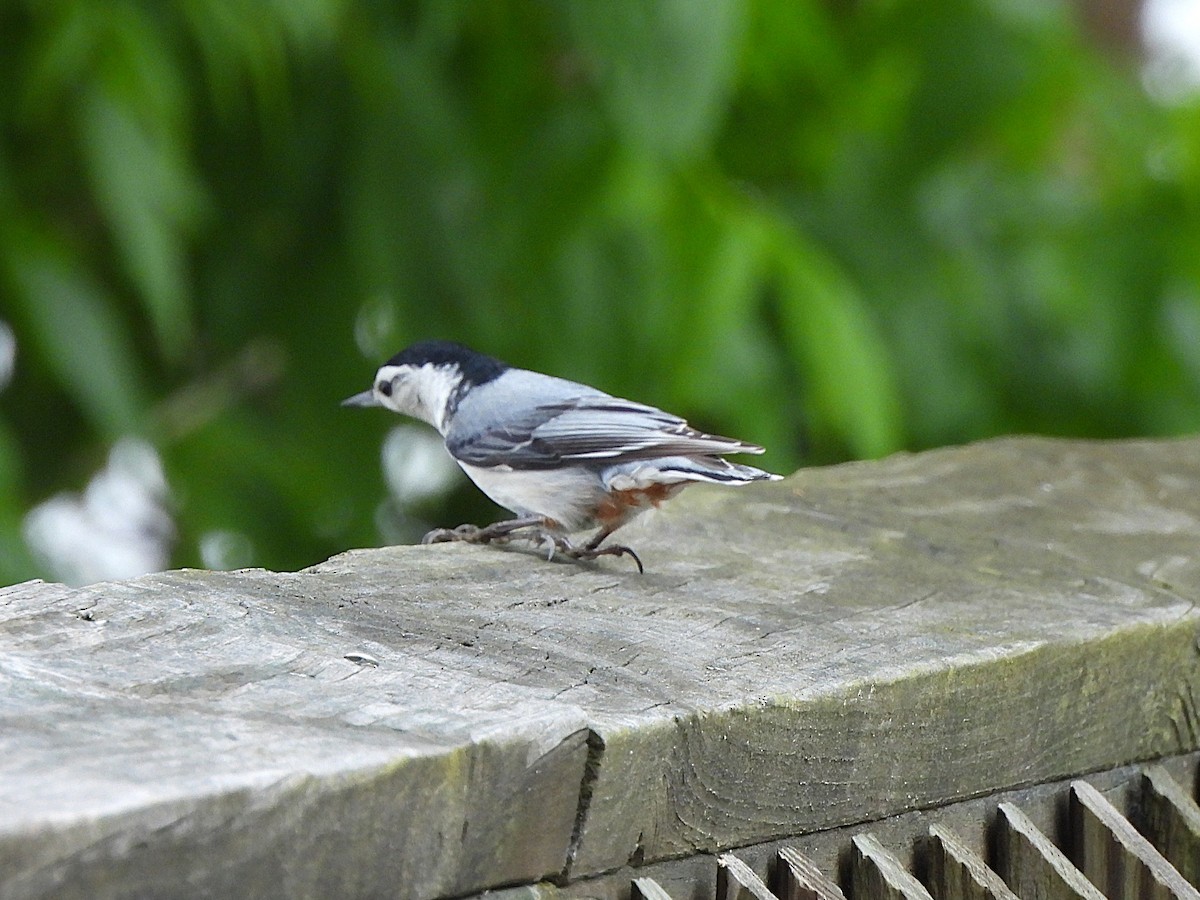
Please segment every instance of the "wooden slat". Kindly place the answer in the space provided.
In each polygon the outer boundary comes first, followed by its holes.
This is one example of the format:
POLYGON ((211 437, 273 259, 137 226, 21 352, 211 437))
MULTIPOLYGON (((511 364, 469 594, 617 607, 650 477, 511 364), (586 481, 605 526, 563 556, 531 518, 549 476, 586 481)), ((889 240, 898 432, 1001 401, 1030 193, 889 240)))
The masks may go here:
POLYGON ((1200 900, 1200 892, 1190 885, 1153 846, 1104 796, 1087 782, 1077 781, 1071 785, 1071 811, 1076 863, 1092 883, 1114 900, 1200 900))
POLYGON ((1003 802, 998 805, 997 832, 997 870, 1011 890, 1024 900, 1106 900, 1103 896, 1047 837, 1039 830, 1019 808, 1010 803, 1003 802))
POLYGON ((934 823, 929 829, 929 882, 930 892, 939 900, 1018 900, 1017 896, 1007 887, 1002 879, 975 853, 950 830, 934 823))
POLYGON ((783 847, 778 854, 779 863, 775 888, 780 900, 846 900, 845 896, 838 885, 822 873, 815 864, 793 847, 783 847))
POLYGON ((933 900, 929 893, 895 856, 890 853, 872 834, 858 834, 852 840, 851 871, 851 893, 853 900, 933 900))
POLYGON ((1200 887, 1200 807, 1165 769, 1157 765, 1146 767, 1142 777, 1142 830, 1161 853, 1193 887, 1200 887))
POLYGON ((631 890, 631 900, 673 900, 667 891, 653 878, 645 877, 633 879, 631 890))
POLYGON ((774 894, 748 865, 732 854, 724 854, 718 857, 717 900, 777 900, 774 894))

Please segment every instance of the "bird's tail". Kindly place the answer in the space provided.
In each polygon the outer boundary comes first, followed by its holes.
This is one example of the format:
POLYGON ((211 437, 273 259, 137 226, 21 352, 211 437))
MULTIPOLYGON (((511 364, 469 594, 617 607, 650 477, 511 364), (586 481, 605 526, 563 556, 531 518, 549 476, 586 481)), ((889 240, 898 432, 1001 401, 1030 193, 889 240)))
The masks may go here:
POLYGON ((736 463, 717 457, 688 458, 684 465, 667 468, 667 472, 674 471, 690 480, 708 481, 716 483, 739 485, 757 481, 771 481, 780 480, 782 476, 748 465, 736 463))
POLYGON ((611 476, 612 488, 643 487, 653 484, 667 484, 689 482, 705 482, 732 485, 740 485, 758 481, 771 481, 780 480, 782 476, 751 466, 732 462, 716 456, 685 457, 679 456, 644 461, 611 476))

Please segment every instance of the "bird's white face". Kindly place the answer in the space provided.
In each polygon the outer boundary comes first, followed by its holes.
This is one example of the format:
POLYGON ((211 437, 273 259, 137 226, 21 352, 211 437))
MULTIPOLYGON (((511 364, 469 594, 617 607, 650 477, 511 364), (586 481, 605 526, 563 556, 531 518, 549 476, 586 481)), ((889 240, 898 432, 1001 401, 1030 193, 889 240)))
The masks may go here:
POLYGON ((461 374, 456 366, 437 366, 427 364, 420 367, 385 365, 377 371, 372 392, 379 405, 398 413, 416 418, 429 423, 442 433, 447 404, 451 395, 461 382, 461 374))

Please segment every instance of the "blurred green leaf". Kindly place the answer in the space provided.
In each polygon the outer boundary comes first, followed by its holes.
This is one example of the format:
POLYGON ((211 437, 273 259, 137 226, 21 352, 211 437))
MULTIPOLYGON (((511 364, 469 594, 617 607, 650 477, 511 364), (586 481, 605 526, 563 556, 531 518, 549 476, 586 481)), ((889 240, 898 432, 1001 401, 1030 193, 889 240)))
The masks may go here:
POLYGON ((339 39, 347 4, 341 0, 270 0, 265 4, 257 0, 184 0, 176 5, 203 62, 204 77, 213 100, 223 115, 233 122, 239 115, 256 114, 278 128, 286 122, 286 105, 290 97, 297 54, 317 53, 332 47, 339 39))
POLYGON ((699 6, 690 0, 659 0, 653 4, 632 0, 611 0, 602 4, 573 0, 566 5, 572 36, 586 56, 586 62, 599 79, 601 98, 623 138, 638 150, 672 157, 692 154, 707 141, 718 123, 736 76, 736 61, 742 23, 742 5, 734 0, 711 0, 699 6))
MULTIPOLYGON (((106 441, 141 429, 149 401, 135 363, 137 357, 128 327, 116 310, 114 302, 56 239, 30 229, 12 226, 3 232, 6 253, 2 257, 16 309, 15 327, 32 341, 29 351, 39 354, 53 370, 60 387, 106 441)), ((59 415, 55 410, 47 410, 48 415, 59 415)))
POLYGON ((23 539, 21 494, 22 472, 22 456, 20 452, 20 443, 4 423, 0 421, 0 583, 5 585, 37 577, 39 571, 23 539))
POLYGON ((139 121, 131 109, 97 89, 90 92, 82 107, 81 137, 97 199, 107 215, 131 275, 146 306, 162 346, 169 357, 179 358, 191 333, 189 292, 184 250, 185 232, 198 213, 199 195, 183 161, 173 149, 157 139, 139 121))
POLYGON ((812 419, 827 433, 843 436, 852 455, 861 458, 879 457, 904 447, 900 399, 884 338, 862 299, 845 274, 798 236, 782 228, 777 231, 773 248, 777 269, 780 315, 795 356, 804 361, 806 396, 812 406, 812 419))
POLYGON ((34 19, 24 48, 26 53, 23 81, 19 82, 21 90, 16 98, 19 118, 28 125, 45 127, 53 122, 75 86, 86 74, 103 31, 97 19, 97 9, 87 4, 75 3, 49 3, 33 10, 34 19))

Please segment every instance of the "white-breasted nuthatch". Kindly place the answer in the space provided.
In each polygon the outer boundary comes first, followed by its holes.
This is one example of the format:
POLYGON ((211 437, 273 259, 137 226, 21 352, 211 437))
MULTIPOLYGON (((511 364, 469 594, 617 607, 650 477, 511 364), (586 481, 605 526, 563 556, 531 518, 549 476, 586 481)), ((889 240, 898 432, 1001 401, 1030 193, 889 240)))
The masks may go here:
POLYGON ((630 555, 642 571, 641 559, 626 545, 600 545, 612 532, 645 509, 661 504, 689 484, 700 482, 734 485, 781 478, 775 474, 722 459, 723 454, 764 452, 761 446, 697 431, 680 418, 653 407, 621 399, 585 385, 517 368, 449 341, 424 341, 408 347, 379 367, 372 388, 344 400, 342 406, 381 407, 425 421, 439 431, 451 456, 486 495, 518 517, 481 528, 469 525, 431 531, 424 543, 461 540, 480 544, 523 536, 574 559, 593 559, 602 555, 630 555), (573 544, 569 534, 598 526, 598 532, 582 545, 573 544))

